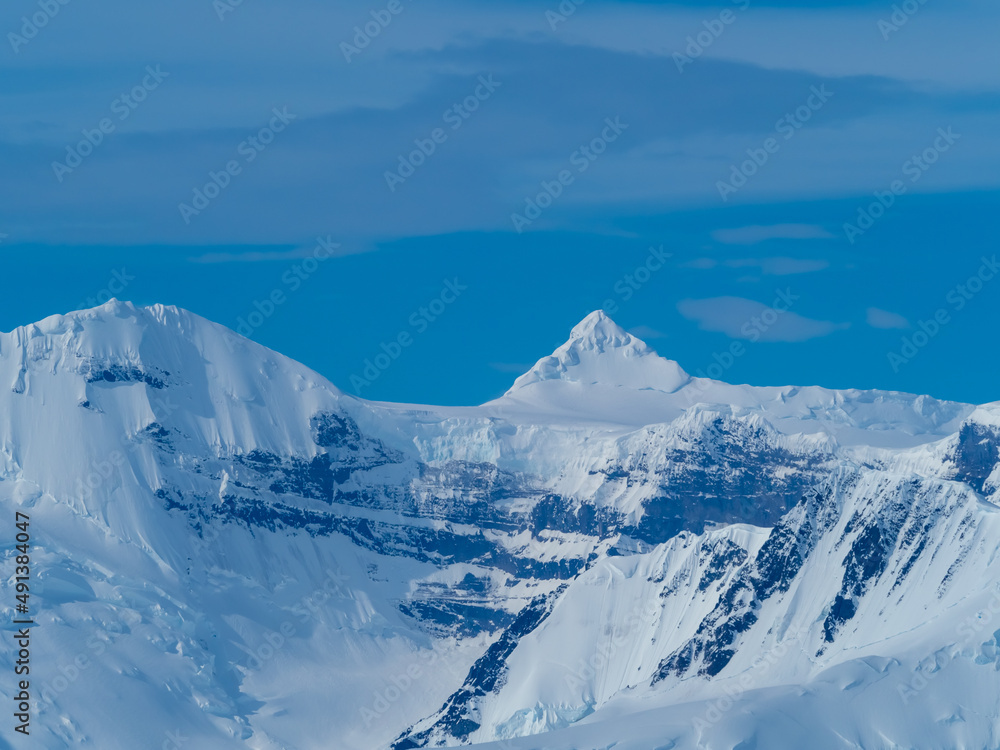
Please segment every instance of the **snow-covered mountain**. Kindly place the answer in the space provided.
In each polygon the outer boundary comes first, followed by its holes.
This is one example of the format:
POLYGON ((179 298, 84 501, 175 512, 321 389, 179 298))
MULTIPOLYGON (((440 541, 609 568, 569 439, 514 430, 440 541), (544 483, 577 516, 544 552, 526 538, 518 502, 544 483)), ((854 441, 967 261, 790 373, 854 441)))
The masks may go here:
MULTIPOLYGON (((975 406, 892 392, 732 385, 690 376, 597 311, 583 320, 558 349, 520 377, 503 397, 475 408, 380 404, 351 397, 303 366, 181 309, 113 302, 0 334, 0 498, 10 519, 18 509, 32 518, 32 747, 381 750, 466 745, 497 750, 664 750, 668 748, 1000 748, 1000 405, 975 406)), ((13 615, 16 549, 5 539, 2 605, 13 615)), ((3 639, 0 670, 12 676, 16 654, 10 637, 3 639)), ((0 730, 0 748, 25 746, 8 719, 0 730)), ((0 680, 0 695, 12 705, 13 680, 0 680)))

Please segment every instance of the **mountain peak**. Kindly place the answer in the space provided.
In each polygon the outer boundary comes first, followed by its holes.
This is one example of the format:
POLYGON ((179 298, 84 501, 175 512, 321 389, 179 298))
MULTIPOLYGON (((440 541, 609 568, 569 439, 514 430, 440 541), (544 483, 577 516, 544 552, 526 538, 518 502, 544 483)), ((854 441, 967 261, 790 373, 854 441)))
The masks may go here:
POLYGON ((635 342, 641 344, 645 347, 644 343, 629 334, 601 310, 596 310, 588 315, 571 330, 569 342, 576 340, 581 340, 601 349, 627 346, 635 342))
POLYGON ((572 329, 568 340, 550 355, 541 359, 526 373, 516 380, 508 394, 544 381, 555 381, 644 390, 674 391, 688 381, 689 377, 676 362, 662 358, 642 340, 626 332, 600 309, 588 315, 572 329))

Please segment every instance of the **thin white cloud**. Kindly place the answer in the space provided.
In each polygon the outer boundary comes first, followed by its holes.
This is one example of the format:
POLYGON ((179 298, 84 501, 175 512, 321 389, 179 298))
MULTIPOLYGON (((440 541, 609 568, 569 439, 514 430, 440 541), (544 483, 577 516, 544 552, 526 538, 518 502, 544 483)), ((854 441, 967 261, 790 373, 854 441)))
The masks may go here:
POLYGON ((502 373, 523 374, 529 371, 534 365, 534 363, 516 363, 492 362, 487 365, 492 369, 502 373))
POLYGON ((652 327, 644 325, 640 325, 628 330, 630 334, 644 340, 660 338, 665 338, 666 334, 652 327))
POLYGON ((716 260, 709 258, 698 258, 678 265, 682 268, 689 268, 701 270, 708 270, 715 267, 719 264, 716 260))
POLYGON ((766 342, 799 342, 828 335, 836 331, 848 328, 850 324, 810 319, 786 309, 790 303, 786 300, 777 300, 769 306, 753 300, 737 297, 725 296, 713 298, 683 300, 677 304, 678 311, 687 319, 695 321, 702 330, 724 333, 732 338, 766 342))
MULTIPOLYGON (((1000 83, 1000 67, 990 62, 999 7, 989 0, 923 6, 919 18, 885 40, 878 24, 892 15, 892 5, 853 8, 835 7, 756 7, 751 13, 738 14, 732 26, 738 33, 725 33, 699 58, 737 61, 771 69, 804 70, 822 76, 874 75, 959 89, 996 88, 1000 83), (940 50, 940 54, 926 55, 928 49, 940 50), (845 48, 851 48, 851 54, 842 54, 845 48)), ((633 4, 625 6, 593 5, 580 9, 557 33, 573 42, 644 54, 669 56, 684 49, 687 35, 697 34, 706 18, 706 9, 654 4, 633 4)))
MULTIPOLYGON (((214 252, 190 258, 190 262, 204 264, 235 263, 248 263, 288 261, 317 256, 317 245, 289 250, 271 251, 227 252, 214 252)), ((323 249, 322 258, 337 257, 364 252, 366 250, 352 249, 346 249, 336 243, 328 243, 323 249)))
POLYGON ((744 268, 748 267, 759 268, 763 275, 791 275, 819 271, 829 267, 829 261, 817 259, 800 259, 784 257, 770 257, 759 259, 734 259, 725 262, 727 266, 733 268, 744 268))
POLYGON ((291 260, 305 258, 313 253, 310 249, 303 248, 289 251, 254 251, 242 253, 224 252, 215 252, 191 258, 191 262, 207 264, 228 263, 250 263, 291 260))
POLYGON ((794 240, 817 239, 827 239, 833 236, 821 226, 805 224, 780 224, 776 225, 754 225, 742 227, 716 230, 712 232, 713 239, 724 244, 751 245, 774 239, 790 239, 794 240))
POLYGON ((874 307, 867 308, 867 322, 869 326, 880 329, 901 329, 910 327, 909 321, 901 315, 874 307))
MULTIPOLYGON (((723 266, 736 269, 743 268, 757 268, 762 275, 780 276, 814 272, 826 269, 830 265, 828 261, 820 259, 799 259, 787 257, 768 257, 760 258, 729 259, 721 262, 723 266)), ((680 267, 701 270, 710 270, 719 266, 720 262, 710 258, 697 258, 679 265, 680 267)))

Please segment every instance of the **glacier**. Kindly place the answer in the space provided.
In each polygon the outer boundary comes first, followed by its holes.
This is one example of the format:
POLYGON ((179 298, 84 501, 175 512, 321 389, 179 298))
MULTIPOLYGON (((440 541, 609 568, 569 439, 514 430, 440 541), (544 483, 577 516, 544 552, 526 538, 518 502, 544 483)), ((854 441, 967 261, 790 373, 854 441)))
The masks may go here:
MULTIPOLYGON (((114 301, 0 334, 0 496, 6 516, 29 513, 33 536, 32 747, 394 750, 463 746, 488 750, 625 750, 795 748, 1000 748, 1000 404, 972 405, 889 391, 735 385, 693 376, 596 311, 497 399, 473 408, 383 403, 352 397, 306 367, 187 311, 114 301)), ((3 540, 3 622, 13 619, 13 533, 3 540)), ((12 676, 15 651, 3 638, 0 671, 12 676)), ((0 731, 0 748, 23 746, 7 720, 0 731)), ((13 705, 13 677, 0 681, 0 696, 13 705)))

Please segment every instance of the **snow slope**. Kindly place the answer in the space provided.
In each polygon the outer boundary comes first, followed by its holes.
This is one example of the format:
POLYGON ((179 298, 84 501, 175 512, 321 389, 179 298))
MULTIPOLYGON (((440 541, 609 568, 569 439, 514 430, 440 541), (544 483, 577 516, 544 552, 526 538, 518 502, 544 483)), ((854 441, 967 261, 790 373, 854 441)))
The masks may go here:
MULTIPOLYGON (((1000 748, 1000 650, 997 492, 1000 485, 1000 405, 966 405, 893 392, 732 385, 690 376, 598 312, 580 322, 566 343, 519 378, 502 398, 476 408, 371 403, 347 396, 315 372, 184 310, 113 302, 0 334, 0 497, 7 515, 29 513, 33 537, 33 748, 374 748, 451 746, 637 750, 673 748, 1000 748)), ((5 540, 2 604, 10 611, 15 563, 12 539, 5 540)), ((0 672, 13 673, 12 639, 3 639, 0 672)), ((0 746, 25 746, 7 721, 0 730, 0 746)), ((11 680, 0 682, 0 696, 12 699, 11 680)))

